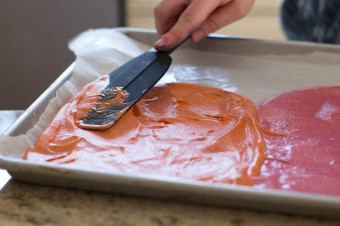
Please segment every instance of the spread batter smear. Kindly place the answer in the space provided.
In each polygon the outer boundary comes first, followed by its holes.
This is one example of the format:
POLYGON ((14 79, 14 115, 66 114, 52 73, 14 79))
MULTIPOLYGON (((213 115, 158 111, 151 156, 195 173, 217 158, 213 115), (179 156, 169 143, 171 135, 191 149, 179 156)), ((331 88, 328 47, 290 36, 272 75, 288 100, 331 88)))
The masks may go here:
MULTIPOLYGON (((262 130, 258 123, 257 110, 250 100, 240 95, 215 88, 200 85, 183 83, 172 83, 154 87, 112 127, 106 130, 90 130, 82 128, 81 121, 85 112, 94 107, 90 94, 107 86, 109 77, 105 76, 91 83, 62 107, 50 124, 37 139, 35 144, 24 153, 23 158, 28 160, 72 165, 100 170, 107 172, 162 176, 232 184, 253 185, 253 177, 258 176, 265 157, 266 147, 262 130)), ((123 94, 120 99, 125 99, 123 94)))
POLYGON ((266 100, 259 106, 258 111, 261 125, 265 129, 282 134, 286 136, 274 136, 266 133, 265 138, 267 145, 267 158, 261 170, 261 176, 255 180, 255 187, 286 190, 340 196, 340 86, 333 87, 317 87, 284 93, 270 98, 266 100))

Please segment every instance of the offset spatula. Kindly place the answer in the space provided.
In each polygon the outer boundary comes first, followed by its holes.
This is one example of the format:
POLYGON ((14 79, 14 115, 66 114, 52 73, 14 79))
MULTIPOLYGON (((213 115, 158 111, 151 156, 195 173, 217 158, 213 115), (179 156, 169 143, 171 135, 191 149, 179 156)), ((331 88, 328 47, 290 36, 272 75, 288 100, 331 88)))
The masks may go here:
POLYGON ((182 43, 168 51, 157 51, 153 49, 148 51, 124 64, 109 74, 110 81, 108 86, 100 92, 99 101, 106 101, 115 97, 117 93, 111 91, 117 87, 127 93, 127 97, 122 105, 111 106, 111 108, 104 110, 97 108, 92 109, 84 118, 80 119, 81 128, 87 129, 104 130, 111 127, 150 89, 161 79, 171 65, 172 59, 169 55, 182 43))

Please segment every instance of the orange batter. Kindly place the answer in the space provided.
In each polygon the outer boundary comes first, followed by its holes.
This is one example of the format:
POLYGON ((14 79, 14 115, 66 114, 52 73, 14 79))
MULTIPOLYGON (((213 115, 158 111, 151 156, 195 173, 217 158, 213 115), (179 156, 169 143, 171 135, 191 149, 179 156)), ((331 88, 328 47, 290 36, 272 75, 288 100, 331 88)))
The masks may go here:
POLYGON ((88 94, 99 88, 104 88, 108 83, 108 77, 105 76, 90 84, 68 102, 58 113, 50 124, 37 140, 35 144, 26 151, 23 158, 28 160, 73 165, 111 172, 175 177, 205 181, 247 185, 253 185, 253 176, 259 176, 260 168, 264 161, 266 148, 261 129, 258 124, 256 108, 250 100, 237 94, 210 87, 200 85, 180 83, 173 83, 154 87, 114 126, 106 130, 86 130, 79 127, 79 119, 85 115, 78 107, 84 109, 91 106, 88 94))

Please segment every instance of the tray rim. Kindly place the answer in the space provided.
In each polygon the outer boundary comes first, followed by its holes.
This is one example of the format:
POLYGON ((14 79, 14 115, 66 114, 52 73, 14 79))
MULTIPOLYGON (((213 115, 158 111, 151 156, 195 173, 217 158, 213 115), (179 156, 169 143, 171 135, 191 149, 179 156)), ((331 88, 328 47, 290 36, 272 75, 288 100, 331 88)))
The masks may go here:
MULTIPOLYGON (((249 42, 263 43, 267 44, 269 43, 277 45, 305 47, 312 48, 322 49, 330 51, 330 50, 334 50, 339 53, 340 53, 340 45, 324 43, 305 42, 303 41, 286 40, 272 39, 263 39, 254 37, 250 37, 233 35, 222 34, 216 33, 211 33, 213 34, 209 34, 207 38, 214 39, 224 39, 240 41, 241 40, 249 42)), ((122 27, 117 27, 113 29, 119 32, 121 32, 129 36, 130 34, 128 33, 135 33, 150 34, 155 35, 157 30, 153 29, 144 28, 122 27)))

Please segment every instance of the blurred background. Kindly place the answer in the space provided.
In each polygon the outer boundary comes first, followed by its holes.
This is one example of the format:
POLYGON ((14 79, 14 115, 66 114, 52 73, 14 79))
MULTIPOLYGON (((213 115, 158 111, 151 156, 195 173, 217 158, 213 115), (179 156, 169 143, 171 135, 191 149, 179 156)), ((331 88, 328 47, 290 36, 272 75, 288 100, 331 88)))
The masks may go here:
MULTIPOLYGON (((68 41, 81 32, 91 28, 114 27, 125 26, 143 28, 154 28, 153 8, 158 1, 154 0, 64 0, 32 0, 28 1, 16 0, 0 0, 0 27, 1 31, 0 42, 0 110, 25 109, 72 63, 74 57, 67 47, 68 41)), ((279 9, 279 0, 257 0, 254 8, 246 18, 227 27, 217 32, 225 34, 270 39, 284 39, 279 23, 278 13, 279 9)))

